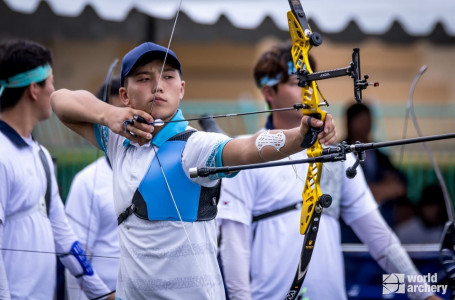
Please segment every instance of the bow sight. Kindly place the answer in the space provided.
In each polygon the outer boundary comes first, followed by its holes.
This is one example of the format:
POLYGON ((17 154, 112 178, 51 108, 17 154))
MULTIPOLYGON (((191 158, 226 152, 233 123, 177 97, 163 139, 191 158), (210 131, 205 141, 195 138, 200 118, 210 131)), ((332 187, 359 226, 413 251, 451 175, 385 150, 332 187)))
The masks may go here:
MULTIPOLYGON (((365 74, 363 79, 361 79, 360 62, 360 56, 358 48, 354 48, 352 55, 352 61, 348 67, 311 73, 311 74, 305 69, 301 69, 296 72, 297 77, 299 82, 298 85, 302 87, 308 86, 313 81, 321 80, 338 77, 345 76, 349 76, 353 78, 354 90, 354 96, 357 103, 362 103, 362 90, 366 89, 368 86, 372 86, 376 87, 380 84, 377 82, 373 83, 369 83, 368 80, 369 76, 365 74)), ((314 35, 315 33, 311 34, 314 35)))
MULTIPOLYGON (((320 80, 344 76, 349 76, 353 78, 354 90, 354 96, 357 103, 362 103, 362 90, 366 89, 370 85, 375 87, 379 86, 379 82, 371 83, 368 82, 369 75, 365 75, 361 80, 360 59, 359 48, 353 48, 352 61, 348 67, 344 68, 310 73, 301 63, 300 67, 296 72, 300 87, 305 87, 310 85, 312 81, 320 80)), ((301 5, 300 1, 289 0, 291 11, 288 15, 288 19, 291 38, 294 42, 298 41, 304 45, 307 38, 309 45, 303 46, 308 48, 308 50, 313 46, 320 46, 322 43, 322 36, 317 32, 313 32, 309 27, 308 21, 301 5), (305 35, 306 39, 301 35, 305 35)), ((299 62, 304 59, 299 58, 299 62)))

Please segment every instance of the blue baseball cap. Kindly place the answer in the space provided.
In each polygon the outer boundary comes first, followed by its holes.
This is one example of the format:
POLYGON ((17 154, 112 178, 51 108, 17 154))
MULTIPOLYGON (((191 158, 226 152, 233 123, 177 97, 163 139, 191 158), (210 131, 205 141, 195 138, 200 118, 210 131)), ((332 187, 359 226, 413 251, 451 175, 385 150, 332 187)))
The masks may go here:
POLYGON ((164 60, 167 52, 166 62, 177 69, 182 74, 180 62, 177 57, 173 51, 164 47, 151 42, 146 42, 131 50, 124 56, 122 60, 121 71, 121 86, 124 86, 124 80, 137 66, 142 65, 155 59, 160 59, 164 60))

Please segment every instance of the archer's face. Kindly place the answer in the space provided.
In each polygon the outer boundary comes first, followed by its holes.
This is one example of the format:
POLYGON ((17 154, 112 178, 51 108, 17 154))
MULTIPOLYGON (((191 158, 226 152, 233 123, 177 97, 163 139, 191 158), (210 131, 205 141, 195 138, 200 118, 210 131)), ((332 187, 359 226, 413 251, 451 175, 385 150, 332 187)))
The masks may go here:
POLYGON ((292 107, 292 105, 297 103, 301 103, 301 89, 298 85, 298 81, 296 76, 292 74, 287 82, 278 84, 277 93, 277 101, 275 101, 275 108, 281 108, 292 107))
POLYGON ((182 81, 178 70, 167 64, 165 66, 160 80, 160 75, 163 65, 163 60, 156 59, 146 64, 138 67, 125 79, 125 87, 120 89, 120 95, 124 103, 132 108, 139 109, 151 114, 156 119, 161 119, 164 121, 170 120, 178 108, 180 101, 184 95, 185 82, 182 81))
POLYGON ((55 91, 54 84, 54 78, 52 74, 45 80, 45 84, 43 87, 39 87, 38 90, 38 101, 41 113, 39 117, 40 120, 44 120, 49 118, 51 114, 50 98, 51 94, 55 91))
MULTIPOLYGON (((298 85, 298 81, 295 75, 291 75, 286 83, 278 83, 276 92, 272 92, 269 100, 272 109, 275 109, 291 107, 295 104, 302 102, 302 89, 298 85)), ((297 126, 300 122, 302 115, 301 111, 291 110, 292 111, 280 112, 274 113, 274 118, 279 118, 286 122, 290 128, 297 126)))

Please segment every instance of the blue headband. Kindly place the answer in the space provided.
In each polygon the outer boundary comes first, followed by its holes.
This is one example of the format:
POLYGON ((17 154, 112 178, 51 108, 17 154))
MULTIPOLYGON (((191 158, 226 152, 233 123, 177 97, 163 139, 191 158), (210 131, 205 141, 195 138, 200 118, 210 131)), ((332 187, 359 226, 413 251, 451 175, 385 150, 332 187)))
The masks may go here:
POLYGON ((25 87, 35 82, 40 82, 48 78, 52 73, 52 69, 50 65, 46 64, 47 65, 40 66, 28 71, 21 73, 15 75, 5 80, 0 80, 0 96, 1 96, 5 88, 14 88, 25 87))
MULTIPOLYGON (((261 79, 259 82, 259 87, 268 86, 272 86, 276 85, 281 82, 280 81, 282 77, 283 74, 282 73, 278 73, 275 77, 268 77, 267 75, 261 78, 261 79)), ((293 62, 289 60, 288 65, 288 75, 291 75, 296 73, 296 70, 293 62)))
POLYGON ((271 78, 266 75, 267 76, 262 77, 259 83, 259 87, 268 86, 273 86, 279 83, 281 79, 282 75, 282 73, 280 73, 275 76, 276 77, 271 77, 271 78))

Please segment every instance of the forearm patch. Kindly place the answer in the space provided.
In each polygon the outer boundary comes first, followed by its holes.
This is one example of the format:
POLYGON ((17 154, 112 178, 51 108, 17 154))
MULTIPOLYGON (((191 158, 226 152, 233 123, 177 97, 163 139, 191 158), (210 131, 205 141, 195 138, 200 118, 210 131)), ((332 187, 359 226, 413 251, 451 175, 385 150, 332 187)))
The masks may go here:
POLYGON ((272 133, 271 134, 269 130, 262 132, 256 139, 256 143, 255 143, 259 154, 262 159, 264 159, 262 156, 261 152, 264 147, 270 146, 275 148, 278 152, 283 153, 279 150, 284 147, 286 141, 286 137, 283 131, 280 131, 276 133, 272 133))

